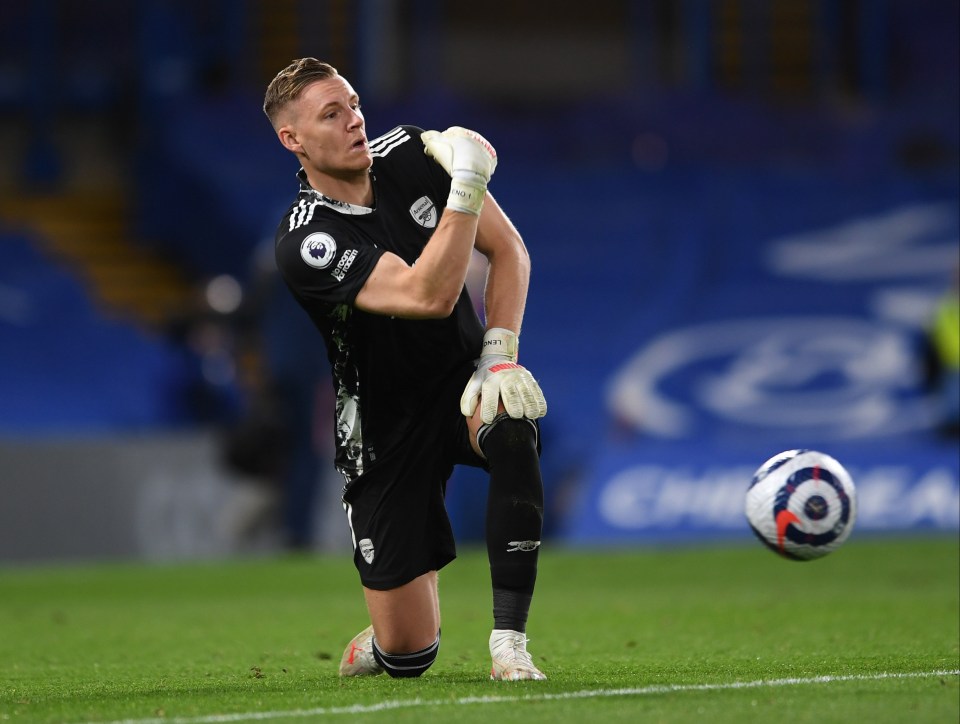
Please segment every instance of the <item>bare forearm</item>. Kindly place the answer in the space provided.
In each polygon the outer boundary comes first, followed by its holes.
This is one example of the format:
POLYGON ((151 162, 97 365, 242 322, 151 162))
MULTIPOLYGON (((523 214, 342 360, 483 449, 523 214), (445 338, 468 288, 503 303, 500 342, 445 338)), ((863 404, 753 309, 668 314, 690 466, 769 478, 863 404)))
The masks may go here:
POLYGON ((461 293, 472 256, 474 242, 476 234, 478 217, 472 215, 445 210, 435 233, 417 261, 413 269, 415 284, 423 297, 446 301, 451 309, 461 293))
POLYGON ((356 305, 365 311, 407 318, 443 318, 450 314, 461 294, 472 253, 477 225, 477 216, 445 210, 436 231, 412 267, 393 253, 384 254, 356 298, 356 305))
POLYGON ((523 319, 530 275, 530 262, 525 248, 521 244, 500 249, 488 258, 490 263, 486 284, 484 298, 487 329, 498 327, 510 330, 519 335, 523 319))
POLYGON ((520 334, 530 277, 530 261, 528 253, 520 234, 492 196, 488 194, 478 228, 476 242, 476 249, 488 259, 489 267, 484 297, 487 329, 498 327, 520 334))

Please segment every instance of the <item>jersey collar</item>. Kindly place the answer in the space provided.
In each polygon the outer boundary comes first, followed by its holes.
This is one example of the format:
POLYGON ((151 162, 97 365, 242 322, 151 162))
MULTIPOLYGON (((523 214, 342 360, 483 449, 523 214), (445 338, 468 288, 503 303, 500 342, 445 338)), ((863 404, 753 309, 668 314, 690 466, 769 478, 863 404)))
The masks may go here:
POLYGON ((297 174, 300 183, 301 189, 300 193, 310 196, 314 201, 342 214, 349 215, 364 215, 372 213, 374 209, 370 207, 363 206, 337 200, 326 196, 310 186, 306 176, 305 170, 301 167, 297 174))

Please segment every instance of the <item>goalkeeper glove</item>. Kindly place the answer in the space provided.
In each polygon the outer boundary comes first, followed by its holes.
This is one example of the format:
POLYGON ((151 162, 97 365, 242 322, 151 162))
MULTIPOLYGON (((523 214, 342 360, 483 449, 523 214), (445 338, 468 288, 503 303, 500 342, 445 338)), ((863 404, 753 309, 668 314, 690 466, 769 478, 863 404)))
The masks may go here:
POLYGON ((514 419, 524 418, 535 419, 545 416, 548 407, 540 387, 529 371, 517 363, 517 335, 508 329, 492 328, 485 332, 482 351, 475 372, 470 379, 461 398, 461 413, 469 418, 474 414, 479 400, 481 407, 481 421, 490 424, 497 414, 498 401, 502 399, 506 412, 514 419))
POLYGON ((451 177, 451 187, 447 202, 447 207, 460 212, 476 215, 480 214, 488 183, 496 167, 497 159, 496 151, 489 142, 476 132, 457 126, 453 126, 442 132, 426 131, 420 135, 427 155, 433 158, 444 168, 451 177))

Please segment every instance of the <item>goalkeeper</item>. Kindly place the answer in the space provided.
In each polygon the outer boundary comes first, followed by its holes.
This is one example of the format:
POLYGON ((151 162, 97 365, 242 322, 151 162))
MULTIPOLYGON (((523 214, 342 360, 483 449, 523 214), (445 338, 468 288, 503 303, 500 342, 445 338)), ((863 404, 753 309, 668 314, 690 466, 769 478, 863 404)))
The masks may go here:
POLYGON ((306 57, 282 70, 267 87, 263 108, 283 146, 301 162, 299 194, 282 219, 276 235, 276 262, 290 290, 324 337, 336 394, 336 467, 346 479, 342 497, 354 546, 354 556, 372 625, 352 639, 339 665, 342 677, 386 673, 395 677, 419 676, 437 659, 441 627, 437 572, 456 557, 455 542, 444 504, 445 484, 457 463, 489 470, 486 539, 492 583, 493 628, 489 641, 493 679, 516 680, 544 679, 526 649, 526 625, 536 579, 543 506, 538 419, 546 413, 546 402, 534 377, 517 362, 518 341, 529 281, 529 259, 521 237, 486 188, 498 162, 494 148, 478 133, 455 126, 440 133, 402 125, 369 142, 357 93, 332 66, 306 57), (474 248, 490 261, 484 296, 486 330, 481 324, 463 283, 474 248))

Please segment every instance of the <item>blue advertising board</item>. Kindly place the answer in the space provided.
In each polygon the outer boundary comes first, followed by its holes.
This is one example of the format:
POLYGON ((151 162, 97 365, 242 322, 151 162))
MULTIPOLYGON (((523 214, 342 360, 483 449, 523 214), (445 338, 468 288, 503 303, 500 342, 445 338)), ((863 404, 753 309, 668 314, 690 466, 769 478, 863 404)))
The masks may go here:
POLYGON ((603 373, 602 409, 587 429, 589 401, 573 406, 569 397, 560 402, 584 413, 569 422, 581 425, 584 461, 576 488, 558 512, 564 538, 580 544, 752 537, 743 514, 744 495, 755 470, 774 453, 797 448, 819 449, 838 459, 853 475, 860 505, 856 531, 957 531, 960 527, 960 450, 957 439, 940 432, 942 402, 923 362, 926 328, 960 261, 957 205, 949 196, 914 199, 903 186, 879 184, 858 202, 834 203, 841 186, 806 189, 803 195, 773 192, 755 178, 736 191, 762 205, 759 222, 731 227, 704 220, 707 229, 690 248, 690 263, 700 268, 661 287, 641 304, 629 304, 611 288, 608 298, 620 313, 600 316, 591 333, 612 342, 597 348, 596 372, 603 373), (714 270, 704 263, 720 246, 724 261, 714 270), (805 220, 795 213, 799 202, 818 211, 805 220), (778 208, 789 222, 777 226, 778 208))
MULTIPOLYGON (((750 480, 764 458, 704 451, 698 457, 679 447, 670 452, 642 446, 608 451, 599 456, 567 512, 563 537, 574 543, 679 542, 702 539, 751 539, 744 513, 744 499, 750 480)), ((955 449, 945 446, 913 451, 876 449, 830 445, 824 450, 843 463, 856 484, 858 512, 854 532, 955 531, 960 527, 960 471, 955 449)))

